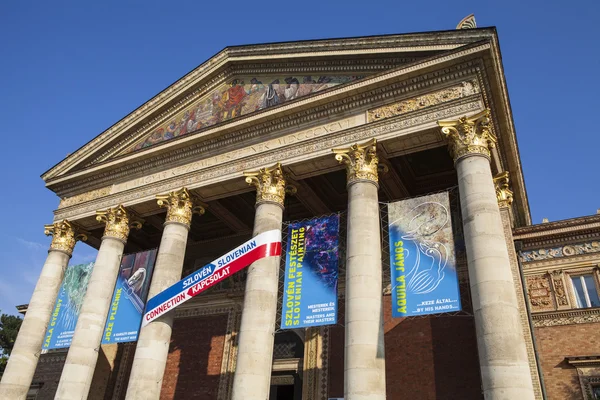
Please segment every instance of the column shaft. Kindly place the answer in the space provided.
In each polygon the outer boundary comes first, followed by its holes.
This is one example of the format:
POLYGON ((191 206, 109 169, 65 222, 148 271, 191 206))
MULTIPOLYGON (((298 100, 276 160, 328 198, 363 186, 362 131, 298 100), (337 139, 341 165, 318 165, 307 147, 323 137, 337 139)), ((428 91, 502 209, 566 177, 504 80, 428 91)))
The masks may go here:
POLYGON ((98 357, 98 353, 113 292, 124 248, 124 241, 106 235, 102 241, 83 302, 73 338, 61 376, 55 399, 67 400, 68 399, 79 400, 87 398, 98 357))
POLYGON ((511 272, 509 258, 504 236, 501 218, 492 177, 489 159, 480 155, 472 155, 456 160, 469 275, 484 395, 485 399, 503 400, 516 399, 533 399, 534 395, 516 295, 511 272))
MULTIPOLYGON (((172 325, 175 313, 170 312, 147 325, 141 328, 138 340, 128 386, 126 400, 132 400, 136 399, 143 400, 159 399, 172 331, 172 325)), ((188 227, 178 223, 168 223, 164 228, 153 276, 148 296, 149 299, 172 285, 181 279, 188 234, 188 227)))
MULTIPOLYGON (((264 258, 255 262, 250 266, 248 271, 239 337, 237 362, 234 378, 232 400, 263 400, 268 399, 270 385, 274 339, 274 331, 277 311, 278 279, 280 256, 264 258)), ((281 229, 283 208, 277 204, 267 202, 257 205, 254 226, 254 235, 275 229, 281 229)))
POLYGON ((347 252, 346 267, 345 358, 344 391, 346 400, 377 400, 386 399, 384 341, 382 303, 382 271, 379 210, 377 187, 373 181, 357 181, 349 185, 348 190, 347 252))
POLYGON ((33 378, 46 331, 70 256, 63 251, 50 250, 33 293, 24 319, 20 329, 7 366, 0 383, 0 399, 14 400, 19 399, 25 399, 33 378))

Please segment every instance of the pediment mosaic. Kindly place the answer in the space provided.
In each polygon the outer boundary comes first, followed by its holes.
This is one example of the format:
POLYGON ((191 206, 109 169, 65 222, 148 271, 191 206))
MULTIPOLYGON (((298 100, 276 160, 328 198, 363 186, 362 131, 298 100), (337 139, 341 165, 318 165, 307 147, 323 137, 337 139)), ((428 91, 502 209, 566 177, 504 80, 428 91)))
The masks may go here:
POLYGON ((123 154, 152 146, 180 136, 186 135, 203 128, 263 109, 281 104, 343 84, 363 78, 363 76, 353 75, 343 76, 296 75, 292 76, 252 76, 238 77, 225 83, 203 96, 196 102, 174 116, 167 122, 157 127, 126 149, 123 154))

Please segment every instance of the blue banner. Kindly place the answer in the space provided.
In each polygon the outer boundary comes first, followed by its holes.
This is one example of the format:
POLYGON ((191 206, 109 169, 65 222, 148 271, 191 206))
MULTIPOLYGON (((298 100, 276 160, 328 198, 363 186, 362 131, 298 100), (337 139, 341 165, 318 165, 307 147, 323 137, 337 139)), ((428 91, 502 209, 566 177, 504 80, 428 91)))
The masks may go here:
POLYGON ((455 250, 448 193, 444 192, 388 204, 392 305, 392 317, 403 317, 461 311, 461 305, 455 256, 455 250))
POLYGON ((75 265, 67 267, 51 317, 48 326, 42 348, 43 352, 53 349, 66 348, 70 346, 80 311, 94 264, 94 263, 75 265))
POLYGON ((114 292, 105 327, 102 344, 137 341, 138 334, 155 262, 157 249, 123 256, 114 292))
POLYGON ((288 228, 288 236, 286 252, 286 261, 282 308, 281 329, 288 329, 335 324, 337 320, 337 293, 339 250, 339 216, 338 214, 290 224, 288 228))

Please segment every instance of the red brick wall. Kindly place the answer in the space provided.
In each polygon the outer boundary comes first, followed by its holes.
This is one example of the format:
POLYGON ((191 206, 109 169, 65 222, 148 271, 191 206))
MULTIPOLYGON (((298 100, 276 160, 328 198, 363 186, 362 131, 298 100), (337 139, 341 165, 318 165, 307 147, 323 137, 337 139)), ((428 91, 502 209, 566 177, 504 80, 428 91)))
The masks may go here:
POLYGON ((535 328, 535 332, 539 355, 543 373, 548 400, 578 400, 583 398, 576 369, 565 361, 566 356, 583 356, 600 354, 600 323, 583 324, 535 328))
POLYGON ((173 332, 163 382, 160 399, 164 400, 181 399, 196 399, 209 400, 217 398, 223 350, 227 324, 227 315, 218 315, 178 319, 174 321, 173 332))
MULTIPOLYGON (((387 400, 402 400, 406 399, 417 400, 461 400, 482 399, 479 367, 473 318, 469 317, 457 316, 448 317, 436 316, 417 318, 391 319, 391 300, 388 295, 383 297, 384 317, 387 400)), ((330 329, 329 378, 329 397, 343 397, 344 328, 337 326, 330 329)), ((344 314, 340 306, 340 315, 344 314)))

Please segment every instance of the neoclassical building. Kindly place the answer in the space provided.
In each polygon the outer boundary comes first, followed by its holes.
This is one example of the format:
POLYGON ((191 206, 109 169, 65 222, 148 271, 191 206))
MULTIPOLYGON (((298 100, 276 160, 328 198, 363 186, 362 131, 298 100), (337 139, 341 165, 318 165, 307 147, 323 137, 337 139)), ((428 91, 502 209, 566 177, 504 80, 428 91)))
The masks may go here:
POLYGON ((45 185, 60 198, 45 230, 53 239, 31 302, 20 309, 26 316, 0 386, 1 399, 176 399, 293 400, 468 399, 599 399, 600 393, 600 305, 598 301, 600 249, 600 215, 532 225, 497 34, 493 27, 433 32, 227 47, 44 173, 45 185), (267 257, 142 328, 137 343, 100 345, 122 254, 158 248, 150 297, 257 234, 286 227, 290 222, 338 212, 342 215, 343 257, 338 290, 339 316, 336 324, 299 330, 278 329, 282 288, 280 257, 267 257), (391 287, 383 208, 386 203, 445 190, 451 195, 464 244, 456 257, 463 311, 422 317, 392 318, 391 287), (70 348, 39 354, 64 272, 78 239, 99 250, 70 348))

